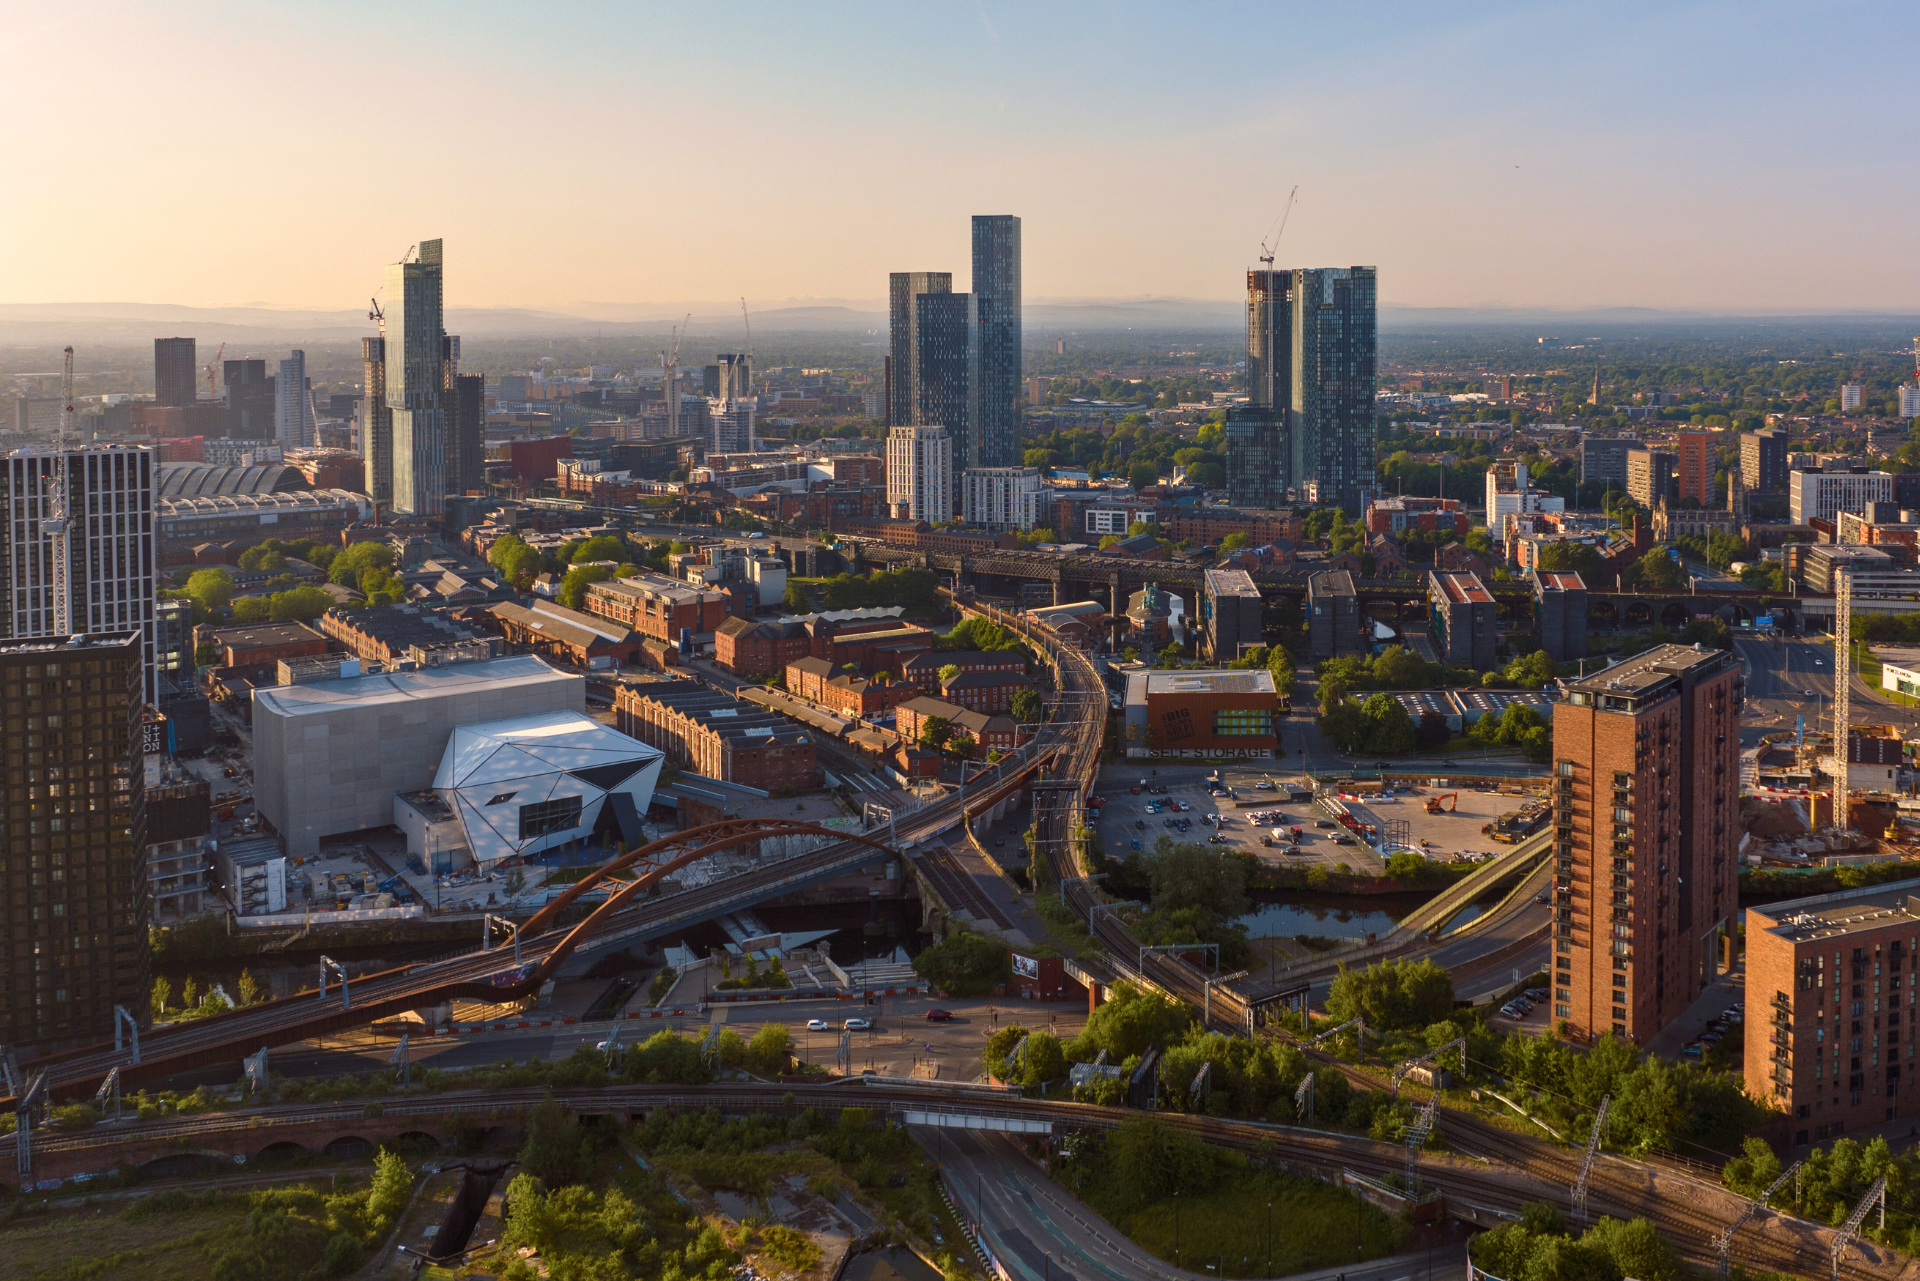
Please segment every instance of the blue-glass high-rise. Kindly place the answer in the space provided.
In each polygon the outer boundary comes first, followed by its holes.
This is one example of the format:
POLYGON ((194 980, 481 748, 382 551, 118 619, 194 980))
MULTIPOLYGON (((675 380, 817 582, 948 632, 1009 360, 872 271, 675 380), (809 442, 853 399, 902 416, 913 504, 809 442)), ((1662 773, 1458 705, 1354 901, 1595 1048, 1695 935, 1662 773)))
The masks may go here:
POLYGON ((1248 272, 1247 368, 1250 405, 1232 414, 1226 426, 1229 501, 1236 505, 1269 508, 1294 500, 1333 504, 1355 511, 1374 482, 1374 406, 1377 348, 1377 279, 1374 267, 1355 267, 1248 272))
POLYGON ((956 476, 970 468, 989 465, 982 461, 980 436, 981 332, 977 295, 957 293, 920 293, 915 296, 915 333, 913 349, 913 390, 917 399, 911 425, 946 427, 951 446, 951 466, 956 476))
MULTIPOLYGON (((972 220, 972 292, 976 299, 980 337, 978 415, 975 431, 977 459, 965 466, 1012 467, 1020 463, 1024 392, 1022 372, 1022 262, 1020 217, 1012 215, 975 215, 972 220)), ((957 448, 954 466, 962 466, 957 448)))

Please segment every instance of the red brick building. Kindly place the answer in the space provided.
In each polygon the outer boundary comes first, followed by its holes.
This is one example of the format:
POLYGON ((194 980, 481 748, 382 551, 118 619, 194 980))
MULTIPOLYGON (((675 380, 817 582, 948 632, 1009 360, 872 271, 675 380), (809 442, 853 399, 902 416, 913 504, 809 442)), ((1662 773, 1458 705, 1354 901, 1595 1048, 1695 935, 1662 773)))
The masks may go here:
POLYGON ((1914 1114, 1920 1107, 1915 1088, 1916 995, 1920 995, 1920 897, 1920 881, 1909 881, 1748 908, 1746 918, 1745 1088, 1752 1097, 1786 1112, 1796 1148, 1914 1114))
POLYGON ((256 681, 274 681, 279 661, 326 655, 331 648, 327 636, 302 623, 288 622, 215 627, 204 625, 196 629, 196 644, 212 643, 219 651, 214 666, 231 669, 233 674, 244 675, 256 681))
POLYGON ((970 710, 930 697, 920 697, 901 704, 896 713, 896 729, 910 744, 919 742, 927 720, 943 718, 953 726, 956 736, 972 737, 983 749, 1013 750, 1018 745, 1022 731, 1019 723, 1005 715, 992 715, 970 710))
POLYGON ((1586 1035, 1612 1032, 1641 1044, 1680 1015, 1719 972, 1737 908, 1740 716, 1745 690, 1738 658, 1725 651, 1663 645, 1567 686, 1552 719, 1555 828, 1553 1014, 1586 1035))
POLYGON ((1033 681, 1023 674, 1004 671, 962 671, 940 681, 940 699, 974 711, 993 713, 1009 711, 1017 691, 1033 689, 1033 681))
POLYGON ((512 441, 507 444, 511 475, 519 480, 534 484, 550 481, 556 476, 558 460, 572 457, 572 437, 568 435, 556 435, 537 439, 512 441))
POLYGON ((584 600, 586 612, 611 620, 645 636, 676 644, 683 628, 698 636, 716 633, 733 612, 732 594, 723 588, 677 581, 658 574, 644 573, 633 577, 590 584, 584 600))
POLYGON ((870 676, 884 670, 900 676, 901 662, 928 649, 932 632, 891 617, 857 619, 842 621, 817 616, 806 621, 757 622, 739 618, 720 626, 715 632, 715 659, 726 670, 750 680, 785 672, 788 665, 803 657, 821 658, 835 667, 853 664, 870 676))
POLYGON ((940 671, 951 664, 962 672, 1025 674, 1025 658, 1017 651, 957 651, 932 651, 910 655, 901 664, 896 675, 930 693, 940 687, 940 671))
POLYGON ((801 790, 817 788, 823 783, 810 731, 779 715, 714 690, 678 682, 622 686, 615 693, 615 728, 666 753, 676 765, 700 776, 774 792, 786 787, 801 790))
POLYGON ((1198 544, 1217 545, 1219 541, 1232 534, 1244 533, 1257 545, 1284 539, 1297 543, 1304 537, 1304 520, 1298 513, 1288 510, 1240 509, 1215 507, 1199 508, 1163 506, 1155 514, 1160 535, 1172 542, 1188 541, 1198 544))
POLYGON ((837 714, 848 717, 869 717, 884 713, 919 695, 917 688, 903 682, 874 680, 843 673, 822 683, 817 701, 837 714))
POLYGON ((983 531, 937 530, 924 521, 846 519, 831 527, 837 532, 879 539, 889 545, 919 550, 958 553, 1018 549, 1019 541, 1015 533, 990 534, 983 531))

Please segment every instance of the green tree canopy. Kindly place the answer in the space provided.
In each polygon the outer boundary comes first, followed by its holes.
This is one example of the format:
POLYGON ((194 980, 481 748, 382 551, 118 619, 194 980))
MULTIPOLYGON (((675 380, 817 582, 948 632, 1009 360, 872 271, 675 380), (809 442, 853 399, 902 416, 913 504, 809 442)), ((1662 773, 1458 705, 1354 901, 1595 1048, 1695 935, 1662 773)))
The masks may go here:
POLYGON ((919 741, 923 744, 937 749, 945 745, 955 732, 949 717, 931 716, 922 721, 919 741))
POLYGON ((213 568, 198 570, 188 577, 184 590, 196 603, 210 615, 216 615, 230 603, 236 589, 234 580, 225 569, 213 568))
POLYGON ((1327 1000, 1327 1011, 1339 1023, 1362 1017, 1370 1029, 1395 1030, 1424 1027, 1449 1017, 1453 1012, 1454 990, 1449 972, 1427 957, 1417 961, 1389 960, 1358 970, 1343 969, 1332 982, 1327 1000))
POLYGON ((1005 945, 993 939, 963 930, 956 930, 914 958, 912 964, 917 975, 953 998, 983 996, 1007 980, 1009 961, 1005 945))
POLYGON ((1015 692, 1011 701, 1011 712, 1015 719, 1023 723, 1039 723, 1044 715, 1044 707, 1041 697, 1034 689, 1022 688, 1015 692))

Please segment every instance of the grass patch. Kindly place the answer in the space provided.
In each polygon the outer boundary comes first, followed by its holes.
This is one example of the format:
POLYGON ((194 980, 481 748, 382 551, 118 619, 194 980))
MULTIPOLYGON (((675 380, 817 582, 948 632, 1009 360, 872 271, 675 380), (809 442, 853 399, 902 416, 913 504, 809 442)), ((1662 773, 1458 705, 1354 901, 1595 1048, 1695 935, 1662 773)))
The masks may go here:
POLYGON ((1059 940, 1073 956, 1086 956, 1103 952, 1083 921, 1056 897, 1047 893, 1035 896, 1033 907, 1055 939, 1059 940))
POLYGON ((215 1235, 245 1220, 246 1206, 237 1199, 222 1199, 189 1206, 167 1215, 131 1214, 127 1209, 109 1216, 82 1209, 11 1221, 0 1235, 0 1249, 6 1257, 6 1275, 39 1281, 200 1281, 207 1269, 200 1247, 215 1235))
POLYGON ((811 1179, 832 1174, 836 1168, 833 1162, 817 1153, 798 1149, 779 1151, 726 1152, 722 1151, 682 1150, 656 1154, 653 1159, 657 1166, 677 1180, 711 1190, 724 1190, 763 1199, 771 1193, 773 1180, 803 1174, 811 1179))

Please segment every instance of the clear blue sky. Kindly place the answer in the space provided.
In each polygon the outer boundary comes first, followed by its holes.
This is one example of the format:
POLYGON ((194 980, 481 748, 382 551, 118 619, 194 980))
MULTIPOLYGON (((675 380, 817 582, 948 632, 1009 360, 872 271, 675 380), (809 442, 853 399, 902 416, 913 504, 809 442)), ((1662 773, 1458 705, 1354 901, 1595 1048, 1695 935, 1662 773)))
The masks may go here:
POLYGON ((889 269, 951 269, 965 283, 970 213, 1022 214, 1028 298, 1232 297, 1291 186, 1302 190, 1280 253, 1282 264, 1378 264, 1385 302, 1419 306, 1657 306, 1713 310, 1920 309, 1915 70, 1920 13, 1912 3, 1416 4, 733 4, 706 6, 593 3, 79 3, 14 8, 0 106, 12 124, 8 198, 0 203, 0 302, 115 300, 354 307, 412 241, 446 238, 450 303, 561 308, 688 299, 879 300, 889 269))

